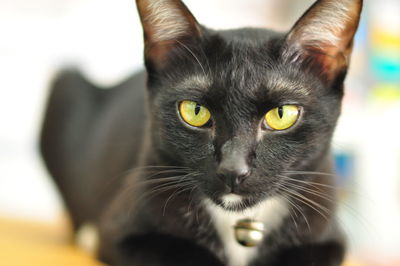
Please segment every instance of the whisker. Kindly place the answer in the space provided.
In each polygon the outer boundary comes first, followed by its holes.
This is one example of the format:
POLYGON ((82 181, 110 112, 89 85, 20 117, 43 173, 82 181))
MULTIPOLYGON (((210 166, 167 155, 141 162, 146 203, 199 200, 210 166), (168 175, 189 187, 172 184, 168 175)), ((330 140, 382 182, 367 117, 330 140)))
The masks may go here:
POLYGON ((209 61, 208 56, 206 54, 204 49, 202 48, 204 47, 200 47, 203 57, 204 58, 208 68, 209 74, 211 76, 212 76, 212 72, 209 61))
MULTIPOLYGON (((162 168, 167 167, 168 170, 164 170, 153 173, 151 175, 147 176, 141 177, 141 180, 135 182, 135 181, 130 184, 131 188, 127 190, 132 190, 138 187, 139 186, 143 186, 147 184, 156 183, 160 182, 159 183, 168 181, 172 181, 181 177, 182 175, 175 176, 169 177, 157 178, 153 178, 158 175, 165 174, 169 174, 173 173, 178 174, 180 173, 185 174, 190 174, 188 173, 190 169, 191 168, 185 167, 179 167, 175 170, 175 166, 154 166, 159 169, 164 169, 162 168)), ((148 168, 147 166, 142 167, 144 168, 148 168)), ((150 170, 154 170, 150 168, 148 169, 150 170)))
POLYGON ((192 182, 183 187, 179 189, 179 188, 172 193, 168 198, 165 203, 163 209, 163 216, 165 215, 165 211, 169 201, 171 200, 178 195, 184 192, 185 191, 192 189, 195 184, 197 184, 197 182, 192 182))
POLYGON ((191 205, 193 202, 193 197, 192 195, 195 190, 195 189, 199 187, 199 185, 197 185, 193 187, 189 194, 189 196, 190 200, 188 205, 187 212, 191 212, 192 211, 191 206, 191 205))
POLYGON ((310 233, 311 231, 311 227, 307 217, 304 213, 300 206, 294 202, 289 199, 288 199, 291 203, 292 201, 293 206, 298 210, 303 217, 309 231, 310 233))
MULTIPOLYGON (((308 228, 309 232, 311 232, 311 227, 309 222, 306 216, 302 210, 302 208, 297 204, 291 200, 289 199, 294 197, 290 197, 292 196, 288 194, 287 193, 289 193, 288 188, 284 187, 286 188, 283 188, 283 191, 286 192, 285 194, 284 192, 285 197, 291 205, 297 209, 304 219, 305 222, 308 228)), ((282 188, 282 184, 278 184, 278 189, 281 188, 282 188)), ((297 218, 297 213, 296 216, 297 218)))
POLYGON ((136 167, 135 169, 151 168, 160 169, 158 168, 162 168, 169 169, 167 168, 183 169, 191 169, 188 167, 183 166, 179 166, 165 165, 166 166, 160 165, 143 165, 145 166, 136 167))
POLYGON ((285 193, 284 195, 282 195, 283 198, 288 201, 290 205, 290 209, 291 211, 289 212, 292 220, 295 225, 297 232, 298 230, 298 226, 296 220, 297 219, 298 219, 297 213, 293 207, 294 207, 293 203, 292 202, 288 197, 288 195, 287 197, 285 193), (293 216, 294 214, 295 216, 295 217, 293 216))
POLYGON ((153 171, 162 169, 169 170, 185 170, 190 171, 191 169, 187 167, 175 166, 159 166, 147 165, 145 166, 135 167, 124 172, 123 175, 131 175, 134 173, 138 172, 153 171))
POLYGON ((188 183, 192 182, 194 181, 187 178, 193 177, 199 174, 200 173, 194 172, 193 173, 189 173, 185 175, 179 176, 175 176, 173 180, 156 186, 146 193, 145 192, 146 197, 148 195, 154 194, 156 192, 160 192, 156 194, 181 186, 185 185, 188 183))
MULTIPOLYGON (((160 188, 151 190, 144 193, 137 199, 135 200, 138 202, 145 200, 149 200, 154 197, 166 191, 173 189, 182 187, 182 183, 178 183, 180 184, 163 184, 166 185, 160 188)), ((132 213, 133 211, 133 209, 132 209, 128 211, 128 213, 132 213)))
MULTIPOLYGON (((338 176, 339 175, 330 173, 322 172, 304 171, 286 171, 283 173, 287 174, 291 174, 310 175, 329 176, 337 178, 338 176)), ((345 190, 348 192, 350 191, 352 194, 356 194, 360 196, 360 194, 355 191, 346 189, 347 188, 336 186, 338 185, 330 186, 329 185, 316 182, 312 182, 314 184, 318 186, 321 186, 334 188, 338 189, 345 190)), ((352 183, 355 185, 360 185, 356 180, 352 180, 352 183)), ((302 181, 304 182, 310 182, 312 181, 302 181)), ((298 182, 302 182, 301 181, 296 179, 298 182)))
POLYGON ((207 76, 207 75, 203 66, 198 58, 190 48, 186 45, 178 40, 174 40, 178 43, 188 51, 195 59, 201 68, 205 76, 207 76))
POLYGON ((316 191, 312 189, 308 188, 304 186, 293 184, 287 181, 284 182, 289 185, 291 186, 289 187, 293 187, 305 192, 309 193, 313 195, 317 196, 330 202, 336 202, 336 199, 328 196, 324 194, 320 191, 316 191))
POLYGON ((179 179, 183 176, 181 175, 177 175, 179 176, 174 176, 161 178, 157 178, 148 180, 142 180, 134 184, 137 185, 143 185, 141 186, 152 184, 165 182, 174 181, 181 180, 179 179))
MULTIPOLYGON (((160 186, 168 184, 176 183, 180 181, 182 177, 182 175, 177 175, 179 176, 174 176, 162 178, 152 179, 148 180, 144 180, 131 184, 127 189, 128 192, 132 191, 138 188, 142 188, 148 185, 160 183, 158 186, 160 186)), ((151 188, 154 189, 158 187, 156 187, 151 188)))
MULTIPOLYGON (((167 173, 183 173, 188 172, 183 170, 190 170, 190 169, 186 167, 166 166, 145 166, 141 167, 137 167, 127 171, 122 175, 120 175, 121 179, 123 176, 130 175, 135 172, 143 171, 152 171, 156 170, 152 168, 161 169, 167 168, 168 170, 161 171, 154 173, 153 173, 149 176, 146 177, 146 180, 147 179, 151 178, 160 174, 167 173)), ((134 185, 137 185, 141 183, 141 181, 139 182, 135 182, 134 185)))
MULTIPOLYGON (((346 188, 315 182, 307 180, 301 180, 286 176, 280 175, 279 177, 284 178, 285 185, 289 185, 295 189, 309 193, 318 197, 326 200, 330 202, 340 202, 340 206, 344 207, 347 212, 362 225, 367 228, 368 224, 359 212, 350 205, 339 198, 341 197, 336 198, 328 196, 322 192, 322 189, 329 189, 329 191, 336 190, 344 190, 352 192, 354 194, 359 194, 354 191, 350 190, 346 190, 346 188)), ((336 220, 341 224, 342 228, 347 228, 346 224, 342 220, 339 215, 336 220)), ((329 175, 331 174, 316 172, 303 172, 303 174, 317 175, 324 174, 329 175)), ((292 198, 301 202, 307 205, 311 208, 311 206, 302 200, 298 199, 298 196, 292 195, 293 196, 287 195, 292 198)), ((326 213, 332 213, 332 211, 322 209, 320 210, 326 213)), ((298 174, 302 174, 300 173, 293 171, 291 173, 298 174)), ((322 213, 318 213, 326 219, 322 213)), ((321 208, 318 205, 317 208, 321 208)), ((285 174, 290 174, 289 172, 285 174)), ((314 207, 316 205, 313 203, 314 207)))
POLYGON ((292 198, 297 200, 305 204, 309 207, 315 211, 328 221, 329 221, 328 217, 323 213, 322 212, 323 210, 326 214, 330 214, 330 211, 326 208, 312 200, 294 191, 282 184, 281 190, 282 189, 288 193, 289 193, 288 196, 294 196, 292 198), (318 209, 316 208, 320 208, 320 210, 318 209))
POLYGON ((155 196, 156 196, 161 193, 172 189, 179 188, 180 188, 188 182, 190 181, 182 181, 184 182, 180 182, 172 184, 164 184, 159 186, 155 189, 150 190, 143 194, 141 196, 138 200, 138 201, 143 200, 148 200, 155 196))
POLYGON ((152 180, 153 178, 153 177, 163 174, 175 173, 179 174, 180 173, 185 174, 189 174, 190 172, 182 170, 177 170, 173 169, 175 170, 165 170, 154 173, 149 176, 145 176, 146 180, 152 180))
POLYGON ((277 175, 280 177, 291 180, 292 181, 302 183, 313 185, 315 186, 315 188, 319 186, 320 187, 328 188, 333 189, 338 189, 338 187, 334 185, 329 185, 324 183, 320 183, 307 180, 301 180, 286 176, 282 175, 277 175))
POLYGON ((313 175, 328 176, 335 177, 338 175, 331 173, 325 172, 309 171, 285 171, 285 173, 290 174, 296 174, 309 175, 313 175))
MULTIPOLYGON (((192 174, 194 173, 189 173, 189 174, 177 176, 170 177, 164 179, 169 179, 163 184, 161 184, 151 188, 152 190, 168 185, 172 185, 177 184, 188 181, 191 181, 186 179, 194 175, 192 174)), ((151 184, 151 180, 147 180, 149 181, 147 182, 151 184)), ((163 179, 161 178, 157 180, 161 181, 163 179)))
POLYGON ((159 171, 150 175, 151 176, 147 176, 146 179, 150 179, 155 176, 162 175, 160 174, 176 173, 188 173, 188 171, 187 170, 179 169, 174 169, 170 170, 167 170, 159 171))
MULTIPOLYGON (((320 188, 316 187, 314 182, 311 182, 299 180, 291 178, 284 176, 279 176, 282 177, 286 178, 290 181, 293 181, 298 182, 305 185, 309 185, 315 189, 307 188, 303 186, 290 183, 285 180, 283 181, 289 183, 290 185, 303 191, 314 195, 326 200, 335 203, 333 202, 339 201, 339 199, 327 196, 328 195, 323 194, 320 188)), ((346 208, 350 213, 351 214, 358 219, 359 219, 360 214, 353 208, 348 204, 344 202, 339 203, 346 208)), ((335 188, 335 187, 327 185, 316 183, 324 187, 329 188, 335 188)))

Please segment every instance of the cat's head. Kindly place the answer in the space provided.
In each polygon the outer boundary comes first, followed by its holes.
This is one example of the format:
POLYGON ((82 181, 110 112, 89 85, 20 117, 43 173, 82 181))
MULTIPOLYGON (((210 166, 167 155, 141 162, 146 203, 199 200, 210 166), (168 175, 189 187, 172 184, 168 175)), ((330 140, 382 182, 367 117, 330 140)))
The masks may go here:
POLYGON ((243 29, 223 31, 210 30, 200 25, 180 0, 136 0, 144 30, 145 50, 145 61, 148 72, 149 107, 151 114, 151 132, 155 151, 159 153, 164 162, 190 168, 198 174, 187 177, 195 180, 199 193, 228 209, 239 209, 243 206, 250 206, 279 192, 284 185, 285 177, 290 170, 318 170, 328 153, 332 134, 340 112, 344 81, 351 54, 353 38, 358 25, 362 0, 319 0, 305 13, 288 33, 283 34, 261 29, 243 29))

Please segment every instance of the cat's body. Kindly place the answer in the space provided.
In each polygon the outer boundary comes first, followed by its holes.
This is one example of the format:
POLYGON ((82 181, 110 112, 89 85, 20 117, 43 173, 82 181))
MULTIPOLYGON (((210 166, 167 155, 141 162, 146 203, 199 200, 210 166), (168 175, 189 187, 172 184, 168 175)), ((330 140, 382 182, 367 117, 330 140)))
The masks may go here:
POLYGON ((246 29, 226 31, 212 31, 199 26, 182 2, 174 0, 139 1, 138 6, 144 28, 146 45, 145 56, 148 76, 137 74, 121 85, 109 90, 98 90, 73 70, 61 74, 54 85, 42 134, 42 149, 48 168, 62 192, 76 227, 88 222, 96 224, 100 234, 99 258, 113 265, 227 265, 231 266, 262 265, 295 265, 338 266, 344 257, 344 241, 335 220, 335 202, 334 177, 331 165, 330 143, 339 113, 352 38, 358 23, 361 1, 353 0, 334 1, 324 0, 314 6, 296 25, 288 35, 260 29, 246 29), (243 247, 235 240, 233 227, 238 221, 249 218, 265 224, 264 240, 257 247, 243 247), (276 107, 296 106, 298 118, 289 127, 282 130, 274 130, 265 125, 264 114, 276 107), (196 116, 203 106, 210 110, 211 118, 199 127, 186 122, 181 106, 187 99, 196 103, 196 116), (335 31, 330 33, 328 24, 321 23, 318 12, 326 19, 326 10, 338 12, 331 22, 335 31), (325 32, 314 25, 316 21, 324 27, 325 32), (148 91, 147 98, 144 93, 146 86, 148 91))

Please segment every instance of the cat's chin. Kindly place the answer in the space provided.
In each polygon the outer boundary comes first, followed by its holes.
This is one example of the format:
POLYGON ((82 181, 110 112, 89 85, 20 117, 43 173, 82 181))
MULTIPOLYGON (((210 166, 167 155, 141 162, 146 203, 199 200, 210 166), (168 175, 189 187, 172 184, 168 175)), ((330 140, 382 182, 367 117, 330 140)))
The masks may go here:
POLYGON ((219 198, 213 200, 215 204, 224 209, 228 211, 235 212, 240 212, 252 207, 258 202, 253 199, 249 198, 239 195, 231 193, 223 195, 219 198))

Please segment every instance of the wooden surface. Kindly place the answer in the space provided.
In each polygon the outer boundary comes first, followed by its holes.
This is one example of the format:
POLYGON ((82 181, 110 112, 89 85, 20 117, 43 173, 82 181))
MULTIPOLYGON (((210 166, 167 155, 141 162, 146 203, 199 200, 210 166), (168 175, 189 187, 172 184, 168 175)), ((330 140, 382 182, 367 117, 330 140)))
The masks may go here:
MULTIPOLYGON (((68 229, 68 223, 61 221, 48 224, 29 221, 23 221, 0 218, 0 265, 3 266, 85 266, 102 266, 102 264, 93 259, 90 255, 84 252, 72 244, 70 231, 68 229)), ((366 266, 353 262, 348 262, 343 266, 366 266)))
POLYGON ((49 224, 34 222, 19 221, 6 219, 0 219, 0 265, 5 266, 33 266, 37 265, 44 266, 100 266, 101 264, 97 262, 88 255, 73 245, 71 241, 67 223, 61 222, 49 224))

